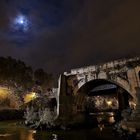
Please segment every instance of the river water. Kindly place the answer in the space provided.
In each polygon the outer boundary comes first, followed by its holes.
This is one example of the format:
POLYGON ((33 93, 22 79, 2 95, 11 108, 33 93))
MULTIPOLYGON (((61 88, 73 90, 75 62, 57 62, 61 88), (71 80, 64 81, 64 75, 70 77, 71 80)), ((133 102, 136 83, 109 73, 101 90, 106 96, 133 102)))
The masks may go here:
POLYGON ((106 128, 102 129, 102 131, 98 128, 89 129, 73 130, 49 131, 38 131, 32 130, 23 126, 21 126, 17 125, 17 122, 9 121, 3 121, 5 122, 0 122, 0 140, 121 140, 121 138, 113 135, 111 128, 106 128))

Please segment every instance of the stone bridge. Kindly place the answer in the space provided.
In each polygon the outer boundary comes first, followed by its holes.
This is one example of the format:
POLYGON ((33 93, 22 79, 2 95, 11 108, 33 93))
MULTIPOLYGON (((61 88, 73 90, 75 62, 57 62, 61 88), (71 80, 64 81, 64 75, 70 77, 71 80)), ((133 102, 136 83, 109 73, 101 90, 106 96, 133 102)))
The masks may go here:
POLYGON ((77 114, 78 110, 83 110, 83 104, 85 97, 86 96, 94 89, 98 89, 98 90, 104 86, 104 88, 108 88, 108 86, 115 85, 126 91, 128 93, 136 100, 136 96, 139 92, 140 82, 140 60, 139 56, 134 58, 127 59, 123 59, 112 61, 105 63, 97 65, 89 66, 81 68, 73 69, 69 72, 64 72, 64 73, 60 75, 59 82, 59 86, 58 90, 60 97, 60 117, 65 111, 65 117, 67 113, 66 121, 67 120, 73 118, 73 114, 77 114))

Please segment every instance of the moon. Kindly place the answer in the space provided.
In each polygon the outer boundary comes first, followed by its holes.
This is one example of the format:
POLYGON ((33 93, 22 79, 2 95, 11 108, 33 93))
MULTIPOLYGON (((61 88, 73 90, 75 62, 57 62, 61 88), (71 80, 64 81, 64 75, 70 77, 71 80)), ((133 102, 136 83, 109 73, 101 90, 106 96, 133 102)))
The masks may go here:
POLYGON ((18 15, 14 18, 12 25, 12 28, 17 31, 21 31, 25 32, 29 30, 29 24, 30 22, 27 16, 20 14, 18 15))
POLYGON ((18 18, 17 23, 23 25, 25 23, 23 17, 19 17, 19 20, 18 18))

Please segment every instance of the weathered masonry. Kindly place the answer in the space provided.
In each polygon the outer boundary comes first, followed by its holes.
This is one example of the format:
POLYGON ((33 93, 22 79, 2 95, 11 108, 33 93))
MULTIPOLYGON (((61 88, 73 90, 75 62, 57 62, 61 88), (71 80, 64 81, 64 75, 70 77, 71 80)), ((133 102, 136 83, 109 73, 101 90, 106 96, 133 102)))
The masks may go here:
POLYGON ((134 58, 126 59, 122 59, 109 62, 102 64, 84 67, 82 68, 73 69, 69 72, 64 72, 64 73, 60 75, 59 82, 59 86, 58 90, 60 97, 60 117, 63 112, 67 119, 65 120, 70 120, 75 116, 76 118, 78 110, 79 111, 84 111, 83 103, 86 95, 87 96, 92 89, 97 89, 99 90, 102 86, 100 85, 107 85, 103 88, 109 88, 107 87, 110 83, 110 85, 112 84, 122 88, 123 89, 127 92, 136 100, 137 98, 136 96, 140 94, 139 88, 140 86, 140 60, 139 56, 134 58))

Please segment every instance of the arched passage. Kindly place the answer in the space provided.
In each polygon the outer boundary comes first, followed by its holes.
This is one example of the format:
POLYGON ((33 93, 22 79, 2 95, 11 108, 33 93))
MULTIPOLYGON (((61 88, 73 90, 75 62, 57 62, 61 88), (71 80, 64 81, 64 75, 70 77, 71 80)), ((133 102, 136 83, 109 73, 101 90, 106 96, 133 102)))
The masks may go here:
POLYGON ((131 94, 117 83, 110 81, 102 79, 95 79, 97 80, 92 80, 86 83, 78 90, 77 95, 91 96, 102 95, 106 94, 111 95, 111 92, 114 92, 114 95, 116 92, 119 102, 119 109, 123 109, 128 107, 129 105, 128 101, 129 101, 130 98, 132 98, 131 94))
MULTIPOLYGON (((114 82, 102 79, 96 79, 98 80, 93 80, 86 83, 78 90, 77 95, 77 96, 81 96, 81 95, 85 97, 85 99, 82 105, 86 114, 96 113, 103 112, 114 112, 121 113, 122 110, 127 108, 130 107, 130 101, 132 101, 133 97, 123 88, 118 84, 114 82)), ((78 106, 80 106, 79 104, 78 106)))

